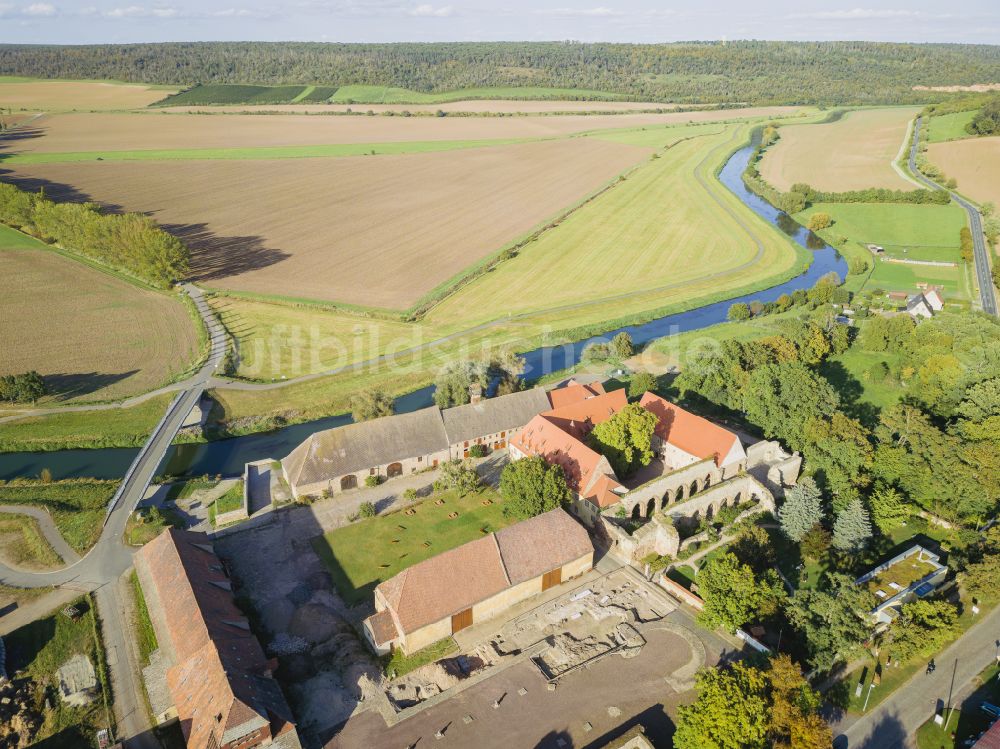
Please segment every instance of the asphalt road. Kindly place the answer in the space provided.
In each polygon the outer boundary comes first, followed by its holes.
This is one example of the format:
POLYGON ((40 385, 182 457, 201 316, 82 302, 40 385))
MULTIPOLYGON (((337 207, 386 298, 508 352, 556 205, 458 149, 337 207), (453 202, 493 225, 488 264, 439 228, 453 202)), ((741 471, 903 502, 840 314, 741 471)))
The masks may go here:
MULTIPOLYGON (((980 293, 982 310, 996 317, 998 309, 990 268, 990 258, 983 232, 981 216, 977 208, 956 193, 951 191, 952 198, 965 209, 969 217, 970 229, 973 237, 974 249, 975 270, 980 293)), ((917 168, 916 159, 922 117, 918 117, 915 124, 914 134, 909 157, 909 168, 911 173, 924 184, 932 189, 944 189, 942 186, 924 176, 917 168)))
POLYGON ((933 716, 940 706, 946 706, 950 692, 956 696, 972 683, 976 676, 997 658, 1000 630, 1000 607, 996 607, 947 649, 935 657, 936 670, 929 675, 920 670, 910 681, 896 689, 892 695, 859 719, 844 721, 835 727, 835 749, 903 749, 914 744, 912 738, 917 729, 933 716))
POLYGON ((0 565, 0 583, 25 588, 63 586, 82 591, 95 591, 111 674, 119 737, 129 749, 146 749, 151 746, 148 721, 137 676, 138 667, 130 647, 129 621, 118 584, 121 576, 131 567, 133 550, 125 545, 123 536, 128 518, 146 492, 171 443, 187 416, 200 399, 203 391, 225 356, 226 346, 225 332, 210 310, 200 290, 191 285, 185 285, 185 290, 194 302, 209 332, 211 353, 197 374, 187 380, 129 469, 109 506, 103 530, 95 546, 81 559, 63 568, 47 572, 26 572, 0 565))

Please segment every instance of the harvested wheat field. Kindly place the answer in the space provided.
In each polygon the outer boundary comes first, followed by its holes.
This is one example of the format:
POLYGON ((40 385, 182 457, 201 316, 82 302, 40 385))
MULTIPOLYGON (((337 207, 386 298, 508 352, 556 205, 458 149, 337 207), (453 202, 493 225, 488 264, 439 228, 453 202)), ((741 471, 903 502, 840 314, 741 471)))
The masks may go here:
POLYGON ((359 117, 300 115, 270 116, 139 113, 103 114, 69 114, 47 117, 32 124, 32 137, 11 141, 5 150, 12 153, 43 153, 177 149, 198 149, 419 141, 444 141, 482 139, 543 138, 597 129, 634 127, 646 125, 711 121, 744 117, 790 115, 800 110, 794 106, 665 114, 534 116, 507 118, 359 117))
POLYGON ((807 183, 819 190, 837 192, 863 189, 872 187, 908 190, 917 187, 897 173, 892 166, 900 151, 910 121, 918 111, 915 107, 852 111, 833 123, 783 126, 780 131, 780 140, 766 152, 760 164, 760 173, 771 184, 784 192, 796 183, 807 183))
POLYGON ((142 84, 126 84, 114 82, 90 81, 34 80, 17 79, 13 82, 0 78, 0 100, 5 108, 52 111, 89 110, 120 110, 145 107, 178 89, 164 86, 153 87, 142 84))
POLYGON ((955 178, 960 192, 978 202, 992 202, 996 205, 1000 205, 1000 136, 974 138, 930 144, 927 153, 928 159, 935 165, 942 169, 947 176, 955 178))
POLYGON ((193 277, 213 287, 399 309, 406 308, 440 284, 550 218, 650 154, 652 149, 588 139, 570 139, 448 152, 394 156, 240 161, 96 162, 27 166, 4 177, 32 190, 43 184, 51 197, 94 200, 131 210, 145 211, 191 244, 193 277))
POLYGON ((44 375, 55 401, 114 400, 155 389, 192 364, 198 349, 198 337, 193 320, 181 302, 164 293, 144 289, 61 255, 5 227, 0 228, 0 296, 3 300, 3 314, 0 318, 0 375, 35 369, 44 375))
POLYGON ((668 110, 677 108, 679 104, 649 102, 556 100, 466 100, 437 104, 351 104, 323 103, 263 105, 227 105, 162 107, 165 112, 271 112, 294 113, 354 112, 433 113, 440 111, 448 113, 507 114, 555 113, 572 112, 609 112, 642 111, 658 109, 668 110))

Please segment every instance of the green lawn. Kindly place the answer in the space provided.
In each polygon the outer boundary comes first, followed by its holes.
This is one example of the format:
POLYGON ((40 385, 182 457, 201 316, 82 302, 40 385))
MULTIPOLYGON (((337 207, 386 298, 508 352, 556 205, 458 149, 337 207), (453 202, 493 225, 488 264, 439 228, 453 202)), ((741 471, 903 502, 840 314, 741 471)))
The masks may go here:
POLYGON ((43 507, 49 511, 57 527, 69 545, 82 555, 97 541, 103 526, 106 505, 118 486, 118 481, 101 481, 89 479, 78 479, 51 483, 22 481, 0 485, 0 504, 19 504, 43 507))
POLYGON ((136 572, 133 570, 130 576, 130 580, 133 597, 135 616, 132 629, 136 638, 142 667, 148 666, 150 654, 158 649, 158 641, 150 618, 146 601, 136 572))
POLYGON ((144 545, 158 536, 164 530, 169 527, 183 528, 185 524, 183 518, 171 509, 167 508, 153 508, 144 511, 142 518, 137 518, 135 513, 131 514, 126 524, 124 539, 127 545, 138 547, 144 545))
POLYGON ((239 509, 243 506, 243 480, 238 481, 228 490, 215 501, 216 512, 222 514, 239 509))
POLYGON ((492 489, 486 488, 480 492, 460 498, 454 490, 434 494, 416 506, 416 514, 408 515, 401 511, 356 522, 313 539, 314 548, 327 565, 338 589, 349 607, 370 600, 375 586, 407 567, 482 536, 484 530, 495 531, 511 523, 503 514, 499 497, 492 489), (447 516, 455 511, 460 514, 453 520, 447 516))
POLYGON ((134 447, 143 445, 153 428, 163 416, 167 406, 174 396, 167 393, 152 398, 132 407, 61 413, 30 417, 0 424, 0 452, 35 451, 48 451, 77 448, 134 447))
POLYGON ((927 121, 927 140, 932 143, 972 137, 965 130, 965 125, 971 122, 976 110, 949 114, 932 116, 927 121))
POLYGON ((104 161, 228 160, 281 159, 424 153, 513 144, 538 139, 524 138, 504 139, 362 143, 294 146, 272 146, 233 148, 180 149, 108 151, 53 152, 0 155, 0 164, 37 164, 104 161))
POLYGON ((0 538, 4 538, 0 548, 0 557, 14 566, 31 569, 56 568, 62 566, 63 561, 44 537, 36 519, 27 515, 1 513, 0 518, 0 538))
POLYGON ((592 100, 611 101, 624 99, 625 97, 605 92, 583 89, 535 87, 488 87, 472 88, 436 93, 424 93, 403 88, 365 85, 350 85, 340 87, 330 100, 335 103, 400 104, 434 104, 476 99, 551 100, 592 100))
POLYGON ((821 372, 831 383, 844 399, 853 402, 864 402, 880 409, 896 403, 904 393, 897 382, 872 376, 874 367, 882 362, 892 367, 900 357, 894 353, 872 352, 861 349, 856 345, 841 354, 832 356, 820 366, 821 372))
POLYGON ((439 660, 458 651, 458 646, 454 639, 449 636, 418 651, 408 656, 403 653, 401 649, 396 649, 382 659, 383 671, 386 675, 396 678, 412 671, 419 667, 439 660))
POLYGON ((171 483, 167 493, 167 501, 174 501, 188 499, 197 491, 214 487, 219 483, 216 479, 196 478, 183 481, 178 481, 171 483))
POLYGON ((918 281, 943 285, 947 297, 966 299, 969 294, 966 273, 959 255, 959 232, 966 224, 966 214, 957 204, 931 205, 879 203, 818 203, 795 215, 797 221, 805 225, 811 215, 818 212, 828 213, 833 220, 833 225, 819 232, 823 239, 853 257, 866 257, 874 269, 861 287, 854 290, 882 288, 886 290, 916 292, 918 281), (958 267, 944 267, 901 264, 875 261, 865 247, 868 243, 884 246, 887 256, 901 259, 928 260, 959 263, 958 267))
POLYGON ((94 746, 95 731, 108 726, 107 718, 108 712, 104 701, 106 692, 85 707, 71 707, 64 704, 55 694, 57 669, 74 655, 83 654, 90 658, 103 689, 106 674, 102 647, 98 639, 93 599, 86 595, 73 603, 84 613, 75 622, 58 612, 20 628, 4 638, 7 651, 7 670, 12 674, 21 672, 33 681, 32 687, 40 704, 50 694, 54 708, 44 713, 45 717, 40 731, 30 739, 46 749, 77 749, 94 746))

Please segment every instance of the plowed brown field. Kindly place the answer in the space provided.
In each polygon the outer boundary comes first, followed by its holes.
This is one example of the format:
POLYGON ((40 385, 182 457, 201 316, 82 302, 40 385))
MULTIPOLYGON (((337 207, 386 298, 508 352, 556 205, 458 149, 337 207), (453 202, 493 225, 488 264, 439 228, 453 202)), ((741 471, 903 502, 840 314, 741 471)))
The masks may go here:
POLYGON ((187 369, 197 352, 197 336, 193 321, 180 302, 165 294, 140 288, 45 249, 4 249, 6 228, 0 235, 0 296, 4 313, 0 314, 0 375, 35 369, 44 375, 57 400, 112 400, 142 393, 160 386, 171 377, 187 369))
POLYGON ((165 97, 177 89, 153 88, 140 84, 123 84, 95 81, 38 80, 23 82, 0 82, 0 100, 5 108, 54 111, 81 110, 116 110, 144 107, 165 97))
POLYGON ((506 146, 400 156, 234 161, 98 162, 23 166, 2 176, 32 189, 44 184, 48 195, 76 200, 91 199, 130 210, 146 211, 170 230, 186 238, 193 250, 193 276, 213 287, 400 309, 407 308, 432 289, 587 195, 619 173, 650 155, 651 149, 591 139, 567 139, 506 146))
POLYGON ((779 142, 768 150, 760 164, 760 172, 767 181, 780 190, 788 190, 794 183, 806 183, 825 191, 848 191, 876 187, 907 190, 916 188, 891 168, 906 134, 908 122, 919 111, 913 107, 853 111, 833 123, 784 126, 781 130, 779 142))
POLYGON ((978 202, 992 202, 1000 207, 1000 137, 973 138, 930 144, 927 153, 928 159, 943 170, 946 175, 957 179, 959 191, 978 202))
POLYGON ((532 138, 565 135, 594 129, 623 128, 660 124, 713 121, 758 116, 791 115, 800 109, 795 107, 767 107, 715 111, 659 114, 535 116, 500 118, 363 117, 299 115, 266 116, 139 113, 107 114, 69 114, 47 117, 32 124, 32 137, 24 137, 11 144, 7 150, 20 153, 39 152, 114 151, 198 148, 223 148, 445 140, 532 138))

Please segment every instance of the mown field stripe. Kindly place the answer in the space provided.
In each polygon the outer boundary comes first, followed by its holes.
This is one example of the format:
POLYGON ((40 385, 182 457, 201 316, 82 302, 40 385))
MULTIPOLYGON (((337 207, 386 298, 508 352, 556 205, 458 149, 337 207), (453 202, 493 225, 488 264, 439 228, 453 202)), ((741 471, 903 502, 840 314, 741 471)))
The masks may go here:
POLYGON ((211 149, 163 149, 147 150, 62 152, 44 153, 0 154, 0 162, 7 164, 39 164, 108 161, 220 160, 248 160, 339 157, 374 155, 391 155, 435 152, 507 145, 553 139, 549 138, 511 138, 495 139, 446 141, 412 141, 348 144, 309 145, 303 146, 275 146, 211 149))
POLYGON ((291 103, 298 103, 311 94, 315 91, 316 87, 315 85, 310 85, 305 88, 293 99, 292 99, 291 103))

